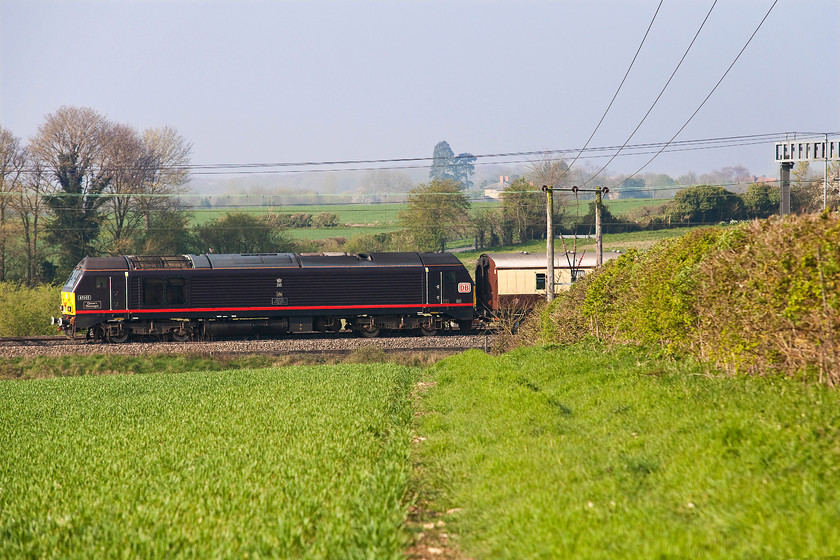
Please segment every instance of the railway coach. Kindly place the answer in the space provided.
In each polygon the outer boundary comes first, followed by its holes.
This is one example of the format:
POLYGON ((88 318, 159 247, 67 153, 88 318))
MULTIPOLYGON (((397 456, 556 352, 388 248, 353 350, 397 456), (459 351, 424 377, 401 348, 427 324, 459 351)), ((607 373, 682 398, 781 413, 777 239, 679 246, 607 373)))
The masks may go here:
POLYGON ((464 265, 450 253, 306 254, 296 253, 94 257, 83 258, 71 275, 61 292, 61 316, 52 320, 68 336, 85 331, 88 337, 113 342, 124 342, 134 335, 159 335, 182 341, 195 337, 270 335, 304 332, 335 332, 348 328, 365 337, 377 336, 383 330, 403 331, 418 330, 425 334, 456 328, 470 330, 474 317, 474 285, 464 265))
MULTIPOLYGON (((545 299, 547 284, 546 256, 543 254, 523 253, 492 253, 482 254, 476 263, 475 274, 477 309, 478 314, 485 317, 495 317, 502 313, 518 313, 523 314, 529 310, 539 301, 545 299)), ((555 253, 554 267, 555 275, 554 282, 555 290, 568 290, 572 283, 597 267, 594 252, 576 253, 555 253)), ((620 252, 603 252, 603 262, 619 257, 620 252)))

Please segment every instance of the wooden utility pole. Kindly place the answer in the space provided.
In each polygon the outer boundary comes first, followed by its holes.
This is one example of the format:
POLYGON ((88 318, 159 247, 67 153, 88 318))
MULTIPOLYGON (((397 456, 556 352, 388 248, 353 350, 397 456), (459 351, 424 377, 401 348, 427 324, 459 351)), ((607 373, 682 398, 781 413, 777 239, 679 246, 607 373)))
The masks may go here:
POLYGON ((553 188, 544 184, 542 189, 546 194, 547 198, 546 209, 546 256, 547 260, 546 275, 546 299, 549 304, 553 300, 554 294, 555 275, 554 270, 554 244, 553 221, 553 188))
POLYGON ((595 222, 595 248, 596 266, 599 267, 603 265, 603 253, 602 230, 601 218, 602 212, 602 191, 607 189, 597 188, 596 193, 595 222))

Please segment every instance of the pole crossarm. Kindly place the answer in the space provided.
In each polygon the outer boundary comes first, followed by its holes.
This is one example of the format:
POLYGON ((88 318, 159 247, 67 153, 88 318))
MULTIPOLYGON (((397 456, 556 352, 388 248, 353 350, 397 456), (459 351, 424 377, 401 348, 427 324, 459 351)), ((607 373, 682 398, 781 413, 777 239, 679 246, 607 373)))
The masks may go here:
POLYGON ((576 193, 579 192, 593 192, 605 194, 609 192, 609 187, 589 188, 583 188, 575 186, 569 187, 556 187, 547 185, 543 185, 541 188, 542 192, 549 192, 564 191, 576 193))

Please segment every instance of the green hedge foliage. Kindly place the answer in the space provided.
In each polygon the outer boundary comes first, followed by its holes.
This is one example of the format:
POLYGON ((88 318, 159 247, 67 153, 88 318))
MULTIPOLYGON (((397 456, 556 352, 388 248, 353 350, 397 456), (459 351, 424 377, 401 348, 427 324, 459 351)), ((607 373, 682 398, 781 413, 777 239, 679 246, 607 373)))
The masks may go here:
POLYGON ((730 228, 709 228, 697 230, 677 239, 662 241, 647 253, 629 252, 573 286, 571 290, 557 298, 541 319, 552 327, 544 330, 546 338, 559 342, 572 342, 591 335, 608 342, 641 344, 660 347, 666 354, 689 353, 733 372, 803 374, 831 385, 840 384, 840 342, 836 335, 840 322, 840 215, 834 213, 757 221, 730 228))
POLYGON ((61 287, 47 285, 31 288, 11 283, 0 283, 0 336, 25 336, 58 334, 56 328, 50 324, 50 317, 59 315, 60 295, 61 287))

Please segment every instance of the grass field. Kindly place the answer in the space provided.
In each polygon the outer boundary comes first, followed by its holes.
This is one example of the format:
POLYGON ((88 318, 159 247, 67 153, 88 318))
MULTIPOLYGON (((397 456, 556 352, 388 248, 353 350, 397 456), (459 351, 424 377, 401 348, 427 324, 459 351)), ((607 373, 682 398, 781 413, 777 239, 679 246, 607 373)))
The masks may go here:
POLYGON ((785 379, 709 377, 701 367, 649 359, 633 351, 605 352, 600 348, 583 345, 569 349, 522 349, 497 358, 472 351, 434 365, 427 381, 436 383, 425 395, 418 433, 427 438, 421 446, 420 472, 431 510, 451 513, 443 516, 447 533, 459 535, 455 542, 469 558, 779 558, 829 557, 840 552, 840 392, 785 379))
MULTIPOLYGON (((583 344, 572 347, 522 349, 496 357, 473 351, 440 362, 426 370, 390 364, 267 368, 177 373, 192 365, 214 370, 215 364, 163 357, 94 364, 87 357, 62 363, 66 373, 79 377, 0 382, 0 558, 69 557, 209 557, 402 558, 412 536, 424 531, 434 544, 471 558, 766 558, 825 557, 840 551, 840 486, 840 392, 783 378, 720 378, 700 366, 583 344), (416 493, 425 512, 440 512, 433 523, 405 523, 416 493), (92 371, 173 372, 135 375, 84 375, 92 371), (411 388, 421 379, 427 387, 412 404, 411 388)), ((241 361, 241 367, 259 366, 261 359, 241 361)))
POLYGON ((301 367, 162 375, 85 377, 0 382, 0 558, 77 557, 190 558, 269 557, 337 558, 342 557, 401 558, 406 539, 402 526, 406 513, 405 495, 411 467, 409 457, 411 410, 408 395, 419 370, 381 363, 376 366, 301 367))

